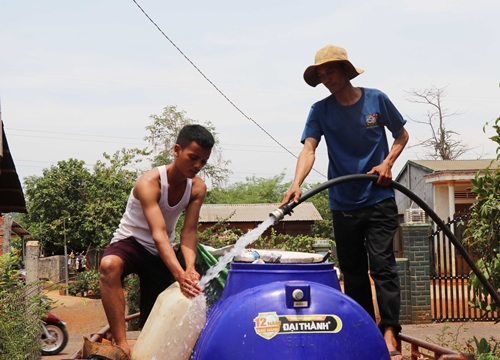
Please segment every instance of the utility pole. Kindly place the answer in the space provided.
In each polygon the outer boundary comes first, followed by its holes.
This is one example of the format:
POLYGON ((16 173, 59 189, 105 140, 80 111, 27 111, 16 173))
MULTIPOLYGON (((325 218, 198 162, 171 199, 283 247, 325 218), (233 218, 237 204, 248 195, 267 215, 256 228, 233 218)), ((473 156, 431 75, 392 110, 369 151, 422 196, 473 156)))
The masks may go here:
POLYGON ((69 283, 68 264, 67 248, 66 239, 66 233, 65 222, 65 218, 63 218, 64 239, 64 259, 65 265, 64 263, 65 273, 65 285, 66 283, 65 290, 65 295, 68 296, 69 294, 68 285, 69 287, 69 283))

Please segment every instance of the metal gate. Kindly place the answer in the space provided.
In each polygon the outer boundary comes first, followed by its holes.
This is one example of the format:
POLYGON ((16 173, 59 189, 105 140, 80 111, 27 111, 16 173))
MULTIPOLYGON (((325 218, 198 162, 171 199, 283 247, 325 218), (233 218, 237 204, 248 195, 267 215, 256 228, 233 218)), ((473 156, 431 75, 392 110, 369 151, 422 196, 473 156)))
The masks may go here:
MULTIPOLYGON (((486 312, 469 306, 469 301, 473 300, 473 295, 472 290, 468 288, 470 268, 451 242, 440 228, 430 235, 431 270, 430 277, 431 299, 432 319, 435 321, 465 321, 469 320, 480 321, 488 321, 499 320, 490 312, 486 312)), ((462 242, 463 236, 470 213, 460 213, 454 216, 453 220, 448 219, 447 225, 454 234, 458 240, 462 242)), ((490 305, 492 302, 491 297, 489 296, 484 299, 490 305)), ((464 245, 469 254, 470 250, 464 245)))

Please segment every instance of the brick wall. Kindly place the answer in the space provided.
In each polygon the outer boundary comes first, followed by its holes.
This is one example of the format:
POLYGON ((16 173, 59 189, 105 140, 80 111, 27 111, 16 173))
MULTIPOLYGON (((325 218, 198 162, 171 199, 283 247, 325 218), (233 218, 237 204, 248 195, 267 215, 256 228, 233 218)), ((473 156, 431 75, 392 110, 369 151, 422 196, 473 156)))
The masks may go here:
POLYGON ((431 304, 430 281, 430 253, 429 236, 431 227, 430 224, 400 224, 403 233, 404 243, 404 259, 399 259, 398 266, 401 279, 401 293, 402 303, 400 316, 402 324, 409 323, 417 324, 431 322, 431 304))
POLYGON ((401 308, 400 311, 400 324, 411 324, 412 321, 411 316, 411 290, 410 281, 409 266, 409 262, 407 258, 397 258, 396 261, 398 268, 398 272, 400 279, 401 308))

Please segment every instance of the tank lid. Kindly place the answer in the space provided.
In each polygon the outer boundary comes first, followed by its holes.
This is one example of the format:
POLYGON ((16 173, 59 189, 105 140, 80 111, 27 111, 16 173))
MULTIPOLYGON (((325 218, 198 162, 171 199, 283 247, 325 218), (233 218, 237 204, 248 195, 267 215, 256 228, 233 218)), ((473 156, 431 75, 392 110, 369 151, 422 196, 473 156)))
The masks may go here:
POLYGON ((297 252, 281 250, 253 249, 246 249, 237 255, 232 259, 237 262, 242 262, 251 263, 255 262, 274 263, 292 264, 311 263, 318 263, 323 261, 324 256, 320 254, 314 253, 297 252))

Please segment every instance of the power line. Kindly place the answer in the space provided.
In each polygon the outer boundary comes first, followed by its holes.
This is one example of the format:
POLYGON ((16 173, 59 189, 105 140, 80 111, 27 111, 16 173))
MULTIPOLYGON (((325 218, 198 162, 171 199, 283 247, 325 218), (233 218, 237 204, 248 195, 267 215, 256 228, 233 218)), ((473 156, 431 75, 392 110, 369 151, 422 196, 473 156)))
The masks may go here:
MULTIPOLYGON (((37 138, 52 139, 69 141, 90 142, 110 143, 117 144, 124 144, 126 143, 120 142, 107 141, 99 140, 86 139, 66 138, 55 137, 45 136, 27 135, 9 134, 9 137, 21 136, 22 137, 37 138)), ((137 145, 139 144, 132 143, 128 143, 126 144, 133 145, 137 145)))
MULTIPOLYGON (((101 135, 81 133, 71 132, 44 131, 40 130, 35 130, 16 128, 12 128, 10 127, 6 130, 13 131, 18 131, 39 133, 52 134, 64 135, 77 136, 82 136, 117 139, 136 140, 138 141, 142 139, 135 137, 116 136, 108 135, 101 135)), ((272 149, 276 149, 276 146, 271 145, 251 144, 244 144, 224 143, 219 144, 224 147, 224 150, 241 151, 262 152, 265 150, 255 150, 255 147, 272 149), (242 147, 246 147, 251 148, 247 150, 243 149, 226 148, 231 146, 242 147)), ((29 135, 12 133, 8 136, 17 136, 37 138, 48 139, 73 140, 78 141, 91 142, 95 142, 114 143, 125 144, 122 142, 104 141, 89 139, 74 139, 46 136, 29 135)), ((296 146, 291 148, 300 150, 301 147, 296 146)), ((127 144, 140 145, 137 143, 129 143, 127 144)), ((321 155, 321 152, 320 152, 315 155, 321 155)))
POLYGON ((103 135, 90 134, 80 133, 58 132, 54 131, 33 130, 28 129, 12 128, 9 127, 8 130, 23 131, 41 133, 57 134, 66 135, 88 136, 98 137, 111 138, 124 139, 128 139, 137 140, 137 137, 123 137, 121 136, 103 135))
MULTIPOLYGON (((8 127, 7 130, 12 131, 20 131, 40 133, 65 135, 97 137, 108 138, 122 139, 135 140, 142 140, 136 137, 115 136, 109 135, 101 135, 84 133, 72 132, 62 132, 52 131, 34 130, 8 127)), ((221 145, 226 146, 240 146, 255 147, 257 144, 243 144, 221 143, 221 145)), ((273 148, 275 146, 263 145, 258 144, 260 147, 273 148)), ((32 136, 30 137, 45 138, 53 138, 55 137, 37 136, 32 136)), ((30 136, 26 135, 13 134, 10 136, 30 136)), ((296 147, 294 148, 300 149, 300 147, 296 147)), ((91 139, 86 141, 92 141, 91 139)), ((55 138, 58 139, 63 139, 61 138, 55 138)))
MULTIPOLYGON (((298 157, 283 145, 269 133, 259 124, 254 120, 247 115, 222 92, 202 71, 185 55, 182 51, 162 30, 152 19, 145 11, 137 2, 136 0, 132 0, 137 6, 141 11, 148 19, 158 30, 178 51, 212 86, 239 112, 248 120, 252 122, 283 149, 297 159, 298 157)), ((320 172, 313 168, 314 171, 326 178, 326 176, 320 172)))
MULTIPOLYGON (((272 145, 250 144, 221 143, 220 145, 226 150, 244 152, 270 152, 279 153, 271 150, 277 147, 272 145), (268 148, 272 151, 254 150, 257 146, 260 148, 268 148), (241 148, 231 148, 232 146, 241 148), (246 147, 251 149, 243 149, 246 147)), ((50 131, 34 130, 8 127, 6 130, 11 131, 22 131, 40 133, 65 135, 78 136, 83 136, 118 139, 135 140, 139 141, 140 139, 136 137, 115 136, 109 135, 101 135, 70 132, 60 132, 50 131)), ((36 138, 46 139, 69 140, 88 142, 98 142, 116 144, 144 145, 137 143, 129 143, 109 141, 104 141, 88 139, 72 139, 56 137, 19 134, 12 133, 8 136, 14 137, 18 136, 36 138)), ((417 157, 422 154, 418 149, 411 151, 408 149, 420 146, 421 145, 411 145, 406 148, 404 153, 406 156, 411 155, 417 157)), ((316 157, 320 157, 326 155, 326 151, 316 151, 316 157)), ((289 147, 300 150, 302 147, 289 147)))

